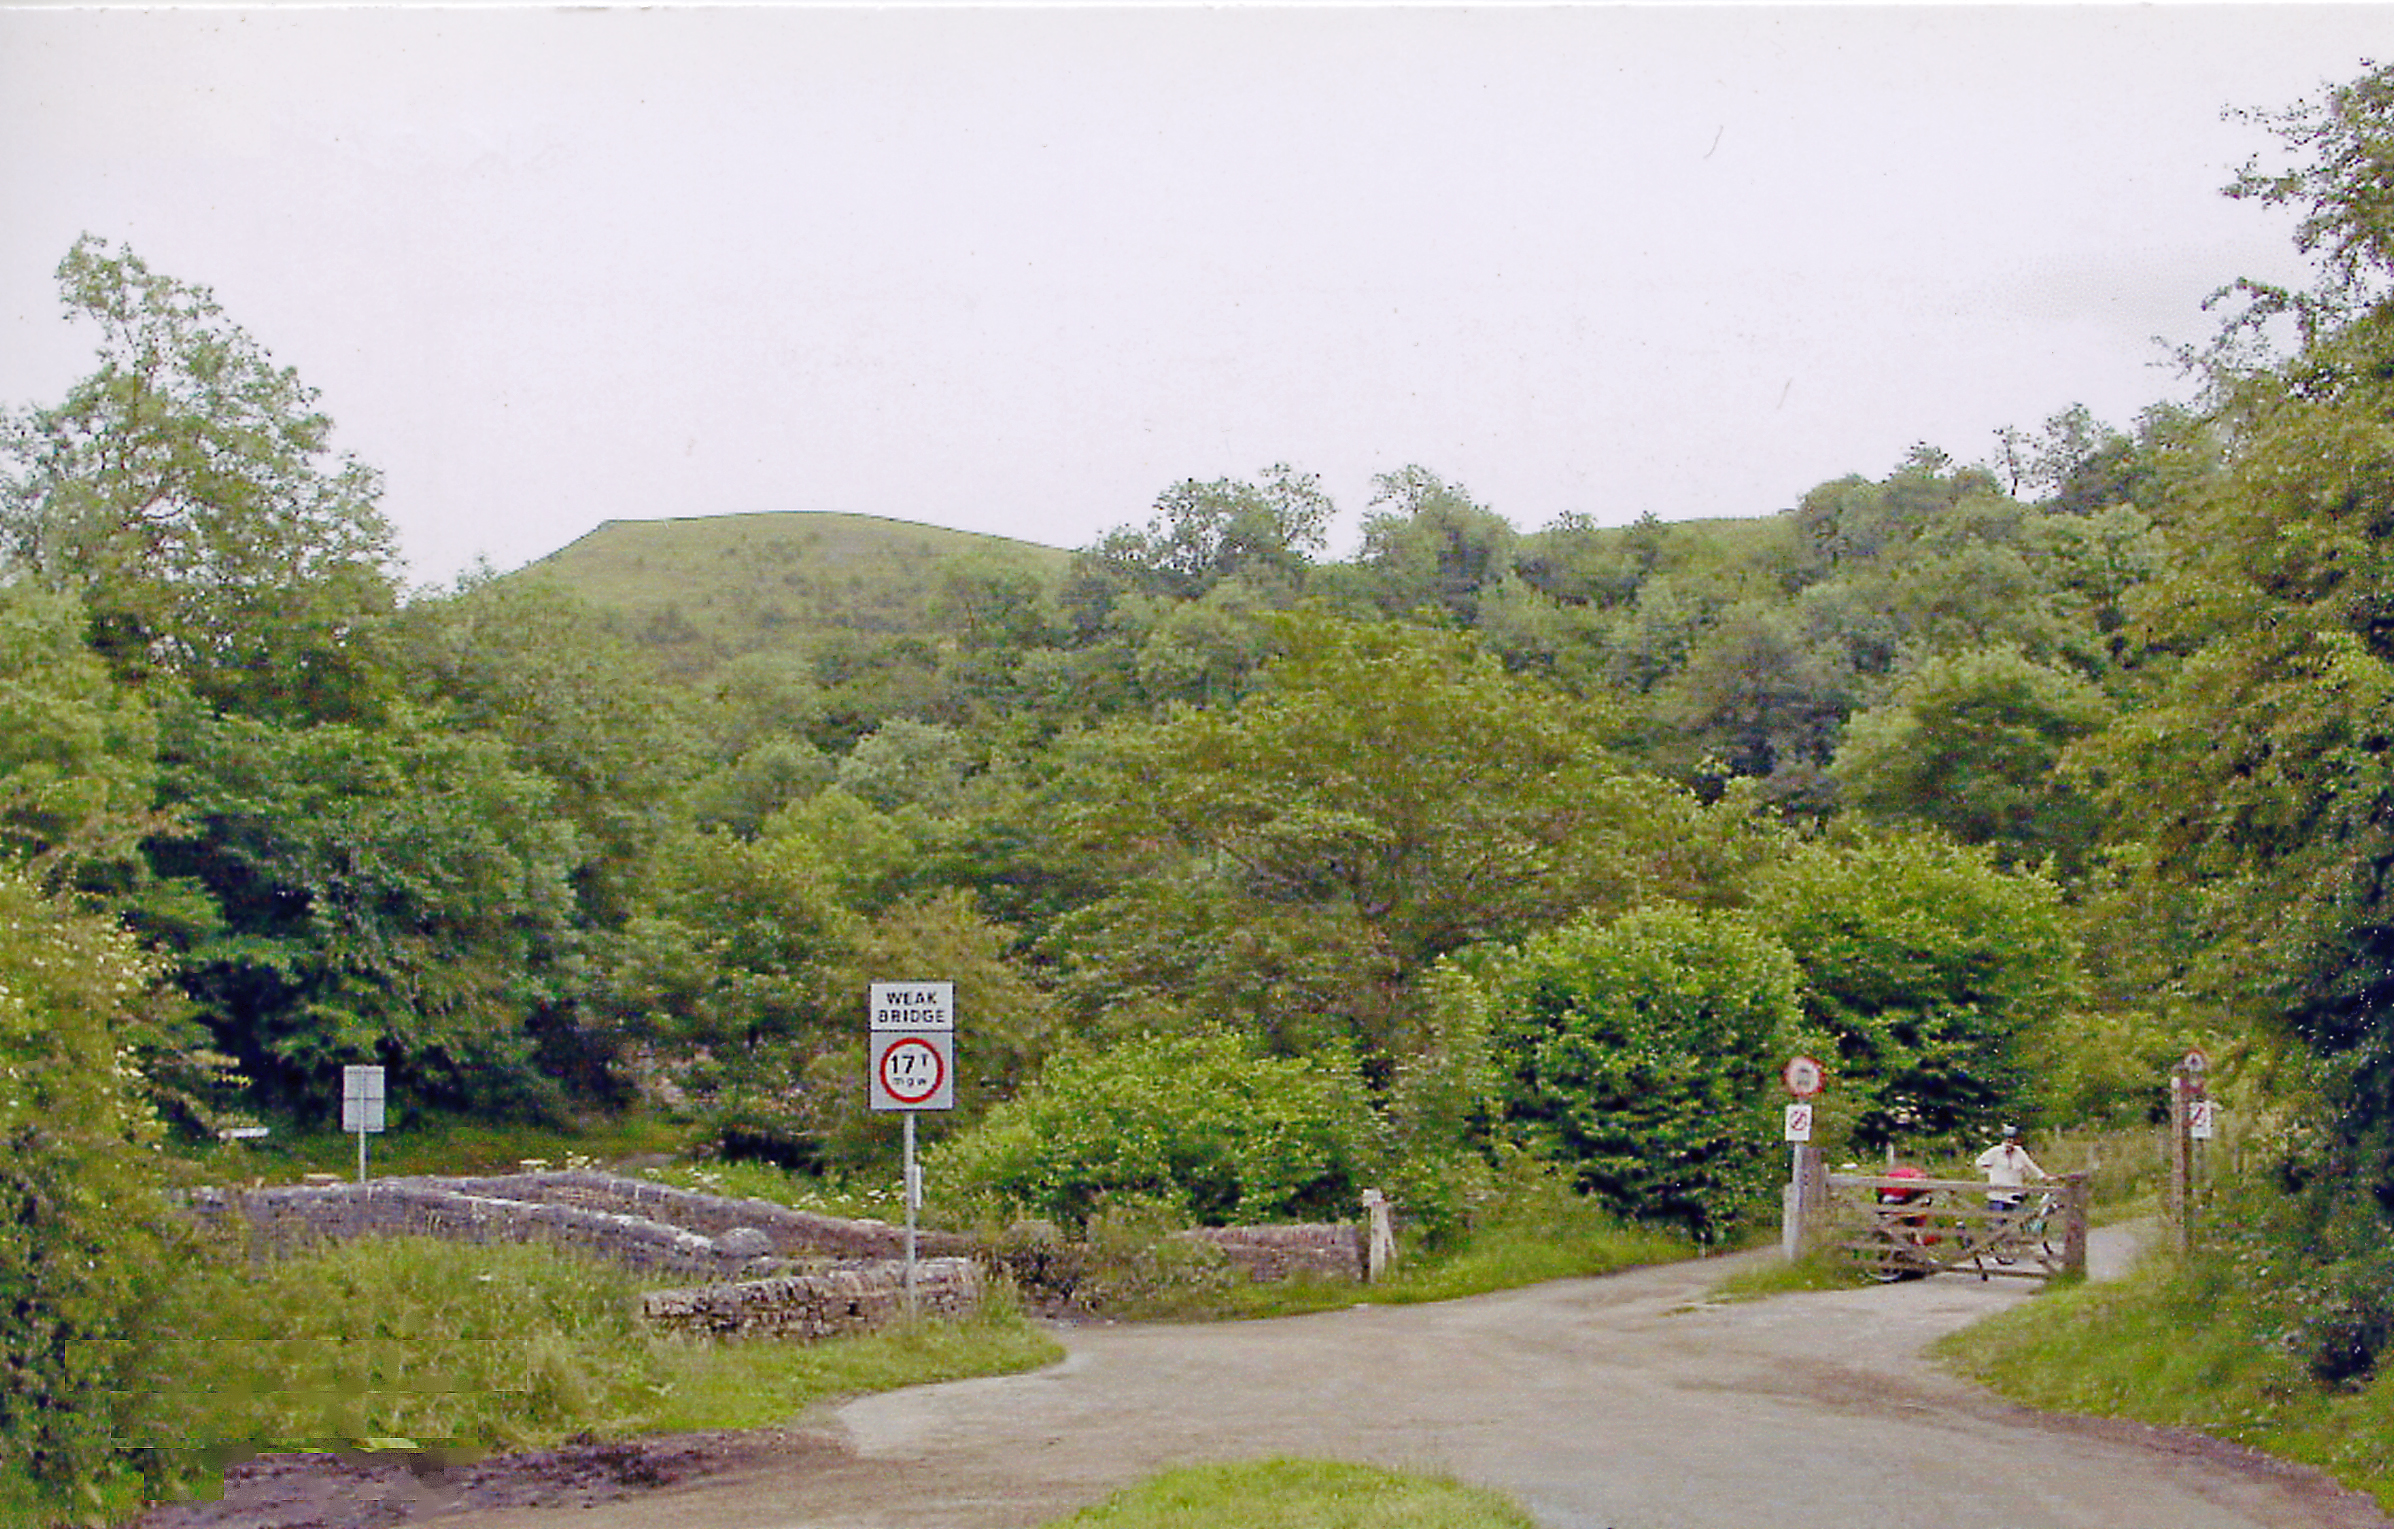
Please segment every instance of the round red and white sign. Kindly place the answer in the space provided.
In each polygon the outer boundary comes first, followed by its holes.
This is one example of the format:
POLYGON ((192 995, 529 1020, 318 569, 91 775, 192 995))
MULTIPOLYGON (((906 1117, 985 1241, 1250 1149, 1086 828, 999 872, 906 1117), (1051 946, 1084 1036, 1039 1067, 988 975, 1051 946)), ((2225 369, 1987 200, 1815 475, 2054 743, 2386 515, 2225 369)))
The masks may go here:
POLYGON ((1825 1085, 1825 1070, 1820 1062, 1808 1056, 1799 1055, 1788 1062, 1783 1070, 1783 1082, 1790 1093, 1798 1099, 1809 1099, 1820 1093, 1825 1085))
POLYGON ((895 1041, 882 1050, 878 1066, 878 1078, 884 1092, 900 1107, 925 1105, 939 1096, 945 1080, 946 1062, 938 1047, 920 1037, 907 1037, 895 1041))

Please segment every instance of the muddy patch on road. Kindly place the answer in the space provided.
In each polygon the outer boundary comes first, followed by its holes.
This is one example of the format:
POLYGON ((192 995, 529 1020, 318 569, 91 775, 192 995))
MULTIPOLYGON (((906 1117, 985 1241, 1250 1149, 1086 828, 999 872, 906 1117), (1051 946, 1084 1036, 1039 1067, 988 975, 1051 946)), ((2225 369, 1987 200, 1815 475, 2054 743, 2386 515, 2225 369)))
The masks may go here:
POLYGON ((500 1509, 536 1507, 590 1507, 676 1484, 727 1477, 769 1464, 779 1469, 845 1455, 833 1434, 771 1429, 665 1435, 608 1441, 581 1439, 551 1449, 494 1455, 468 1462, 444 1462, 436 1457, 329 1453, 263 1454, 228 1467, 219 1498, 158 1505, 139 1517, 132 1529, 366 1529, 500 1509))

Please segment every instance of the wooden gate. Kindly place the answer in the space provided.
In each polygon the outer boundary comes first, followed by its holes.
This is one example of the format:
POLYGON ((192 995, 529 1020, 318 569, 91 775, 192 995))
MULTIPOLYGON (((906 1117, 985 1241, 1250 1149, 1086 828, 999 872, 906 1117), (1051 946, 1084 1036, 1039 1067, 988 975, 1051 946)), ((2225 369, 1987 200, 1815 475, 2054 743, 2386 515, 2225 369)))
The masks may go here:
POLYGON ((1990 1189, 1984 1182, 1842 1173, 1826 1175, 1827 1191, 1809 1236, 1812 1245, 1837 1247, 1878 1278, 1890 1281, 1947 1272, 1974 1274, 1981 1278, 2047 1278, 2085 1274, 2088 1188, 2085 1173, 2065 1175, 2043 1184, 2024 1186, 2018 1205, 2007 1209, 1989 1204, 1990 1189))

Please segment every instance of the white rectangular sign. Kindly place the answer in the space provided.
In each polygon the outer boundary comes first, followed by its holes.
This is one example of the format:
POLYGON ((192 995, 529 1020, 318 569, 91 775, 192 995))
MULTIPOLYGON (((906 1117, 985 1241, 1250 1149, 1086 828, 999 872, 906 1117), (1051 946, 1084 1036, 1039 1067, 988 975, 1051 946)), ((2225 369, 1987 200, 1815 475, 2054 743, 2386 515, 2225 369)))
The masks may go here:
POLYGON ((2216 1112, 2214 1101, 2207 1099, 2198 1099, 2189 1102, 2187 1107, 2190 1138, 2197 1140, 2209 1140, 2215 1138, 2216 1112))
POLYGON ((344 1070, 342 1130, 347 1133, 371 1132, 378 1133, 385 1130, 385 1069, 380 1066, 346 1066, 344 1070))
POLYGON ((869 984, 868 1029, 873 1032, 913 1033, 952 1032, 955 1028, 954 984, 950 982, 881 982, 869 984))
POLYGON ((1785 1106, 1785 1141, 1792 1143, 1807 1143, 1811 1141, 1814 1105, 1799 1103, 1785 1106))

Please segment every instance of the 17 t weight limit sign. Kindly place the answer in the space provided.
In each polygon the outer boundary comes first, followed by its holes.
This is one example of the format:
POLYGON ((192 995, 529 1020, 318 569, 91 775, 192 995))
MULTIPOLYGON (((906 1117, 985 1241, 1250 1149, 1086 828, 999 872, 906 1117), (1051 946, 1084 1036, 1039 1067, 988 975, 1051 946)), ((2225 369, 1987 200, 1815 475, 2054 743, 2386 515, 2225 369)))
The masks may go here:
POLYGON ((876 1110, 948 1110, 953 1108, 953 1033, 892 1035, 884 1031, 874 1036, 873 1089, 872 1107, 876 1110))
POLYGON ((942 1111, 954 1109, 954 1004, 952 983, 874 983, 869 993, 871 1108, 876 1111, 942 1111))

